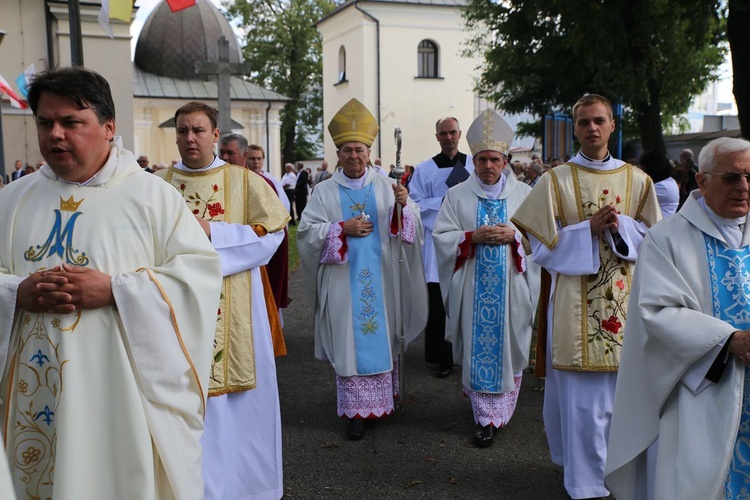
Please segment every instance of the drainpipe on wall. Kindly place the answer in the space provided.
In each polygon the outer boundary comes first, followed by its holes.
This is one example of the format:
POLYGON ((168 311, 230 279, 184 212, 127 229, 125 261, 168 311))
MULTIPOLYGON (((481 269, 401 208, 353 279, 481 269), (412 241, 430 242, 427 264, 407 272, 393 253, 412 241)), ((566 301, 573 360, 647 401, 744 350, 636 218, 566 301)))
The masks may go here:
MULTIPOLYGON (((359 7, 359 3, 355 3, 354 8, 361 12, 370 19, 375 22, 376 26, 376 80, 377 96, 376 115, 378 126, 380 126, 381 120, 381 89, 380 66, 380 25, 379 20, 359 7)), ((377 135, 378 147, 377 157, 382 157, 382 131, 377 135)))
POLYGON ((270 173, 270 162, 271 158, 270 145, 270 127, 269 122, 270 110, 272 103, 269 99, 266 111, 265 123, 266 131, 266 141, 267 163, 267 172, 270 173))

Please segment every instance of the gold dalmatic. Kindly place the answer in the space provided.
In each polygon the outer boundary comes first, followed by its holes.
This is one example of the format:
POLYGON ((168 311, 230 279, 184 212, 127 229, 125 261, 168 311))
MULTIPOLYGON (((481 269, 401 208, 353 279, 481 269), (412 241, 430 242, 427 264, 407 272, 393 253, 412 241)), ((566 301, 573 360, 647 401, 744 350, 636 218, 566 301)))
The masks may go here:
MULTIPOLYGON (((261 235, 284 229, 289 214, 273 211, 275 194, 260 176, 238 166, 226 165, 208 171, 198 172, 188 172, 172 168, 158 173, 179 190, 193 214, 207 221, 235 223, 250 225, 261 235)), ((213 357, 208 396, 250 390, 256 386, 256 378, 252 324, 252 293, 251 270, 224 277, 217 318, 213 357)))
MULTIPOLYGON (((604 238, 597 238, 600 262, 598 274, 580 276, 556 275, 553 302, 552 364, 555 369, 575 371, 614 371, 618 369, 634 262, 619 258, 604 238)), ((514 223, 538 239, 549 248, 554 248, 558 240, 557 228, 576 224, 589 219, 597 210, 606 205, 613 205, 618 213, 628 216, 649 226, 660 218, 650 179, 639 170, 627 165, 611 170, 599 170, 568 163, 550 171, 530 194, 523 208, 535 206, 536 212, 518 210, 513 218, 514 223), (538 209, 543 206, 550 207, 549 211, 538 209), (535 204, 533 198, 540 198, 535 204)))

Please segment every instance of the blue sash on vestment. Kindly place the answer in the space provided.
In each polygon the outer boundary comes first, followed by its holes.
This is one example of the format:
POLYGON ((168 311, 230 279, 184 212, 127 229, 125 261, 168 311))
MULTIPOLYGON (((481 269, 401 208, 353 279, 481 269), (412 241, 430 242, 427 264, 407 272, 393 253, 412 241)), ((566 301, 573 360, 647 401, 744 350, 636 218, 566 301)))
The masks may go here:
MULTIPOLYGON (((731 249, 715 238, 704 235, 708 260, 711 284, 713 315, 740 330, 750 329, 750 248, 731 249)), ((750 378, 747 366, 745 371, 741 419, 725 486, 725 499, 747 498, 747 493, 750 488, 750 378)))
MULTIPOLYGON (((471 366, 469 380, 471 389, 482 392, 501 393, 503 367, 503 356, 505 325, 507 254, 505 245, 489 245, 479 244, 476 249, 475 276, 471 348, 471 366)), ((477 228, 483 225, 494 225, 507 222, 507 210, 505 200, 496 200, 480 199, 477 206, 477 228)))
POLYGON ((351 296, 352 304, 352 322, 358 375, 371 375, 390 371, 393 367, 390 350, 383 296, 383 289, 381 271, 381 249, 378 225, 376 195, 369 196, 375 187, 371 184, 355 191, 339 185, 342 212, 344 219, 360 215, 363 211, 371 216, 371 221, 374 225, 372 233, 365 237, 347 237, 351 296))

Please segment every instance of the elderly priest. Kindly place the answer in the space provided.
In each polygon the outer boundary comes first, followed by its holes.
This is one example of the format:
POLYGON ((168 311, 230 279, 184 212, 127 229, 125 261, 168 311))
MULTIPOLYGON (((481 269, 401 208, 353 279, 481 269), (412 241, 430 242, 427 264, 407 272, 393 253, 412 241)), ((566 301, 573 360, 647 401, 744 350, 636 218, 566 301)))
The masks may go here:
POLYGON ((620 499, 745 499, 750 488, 750 462, 747 455, 750 438, 750 380, 748 369, 750 361, 750 232, 746 225, 750 202, 750 143, 743 139, 721 138, 710 142, 699 152, 698 190, 693 191, 677 214, 653 227, 647 234, 640 251, 633 282, 610 433, 605 484, 620 499))
POLYGON ((328 129, 337 148, 338 161, 344 167, 328 181, 318 185, 301 218, 298 235, 299 254, 315 306, 315 355, 333 365, 336 375, 339 416, 347 419, 346 436, 353 441, 364 436, 364 419, 382 417, 394 411, 394 393, 398 392, 395 359, 401 348, 401 328, 408 342, 421 332, 426 322, 426 288, 421 259, 422 228, 418 208, 408 198, 406 189, 391 179, 377 174, 369 164, 370 147, 378 131, 378 126, 372 114, 356 99, 352 99, 333 117, 328 129), (399 241, 396 203, 402 206, 402 245, 399 241))

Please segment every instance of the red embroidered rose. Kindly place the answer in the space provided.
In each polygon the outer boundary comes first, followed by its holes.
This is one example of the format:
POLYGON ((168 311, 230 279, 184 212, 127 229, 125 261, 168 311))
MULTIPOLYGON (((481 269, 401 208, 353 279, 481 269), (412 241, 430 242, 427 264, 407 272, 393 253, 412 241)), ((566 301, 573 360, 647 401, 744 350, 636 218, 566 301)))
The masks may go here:
POLYGON ((219 189, 218 185, 214 184, 213 187, 213 191, 218 193, 219 189))
POLYGON ((623 290, 625 286, 625 284, 623 280, 618 280, 615 282, 615 286, 621 290, 623 290))
POLYGON ((605 195, 607 195, 609 192, 609 190, 607 189, 605 189, 601 192, 605 195))
POLYGON ((207 203, 207 207, 210 217, 213 218, 221 214, 224 214, 224 210, 221 206, 221 203, 217 202, 218 203, 208 204, 207 203))
POLYGON ((194 215, 198 215, 199 214, 199 210, 198 209, 194 209, 193 212, 194 215))
POLYGON ((187 186, 183 183, 181 183, 179 187, 180 189, 180 190, 184 191, 186 187, 187 186))
POLYGON ((619 204, 622 200, 620 196, 618 194, 616 197, 616 203, 619 204))
POLYGON ((613 315, 609 318, 601 322, 602 328, 614 334, 618 334, 619 330, 622 326, 622 324, 617 317, 613 315))

